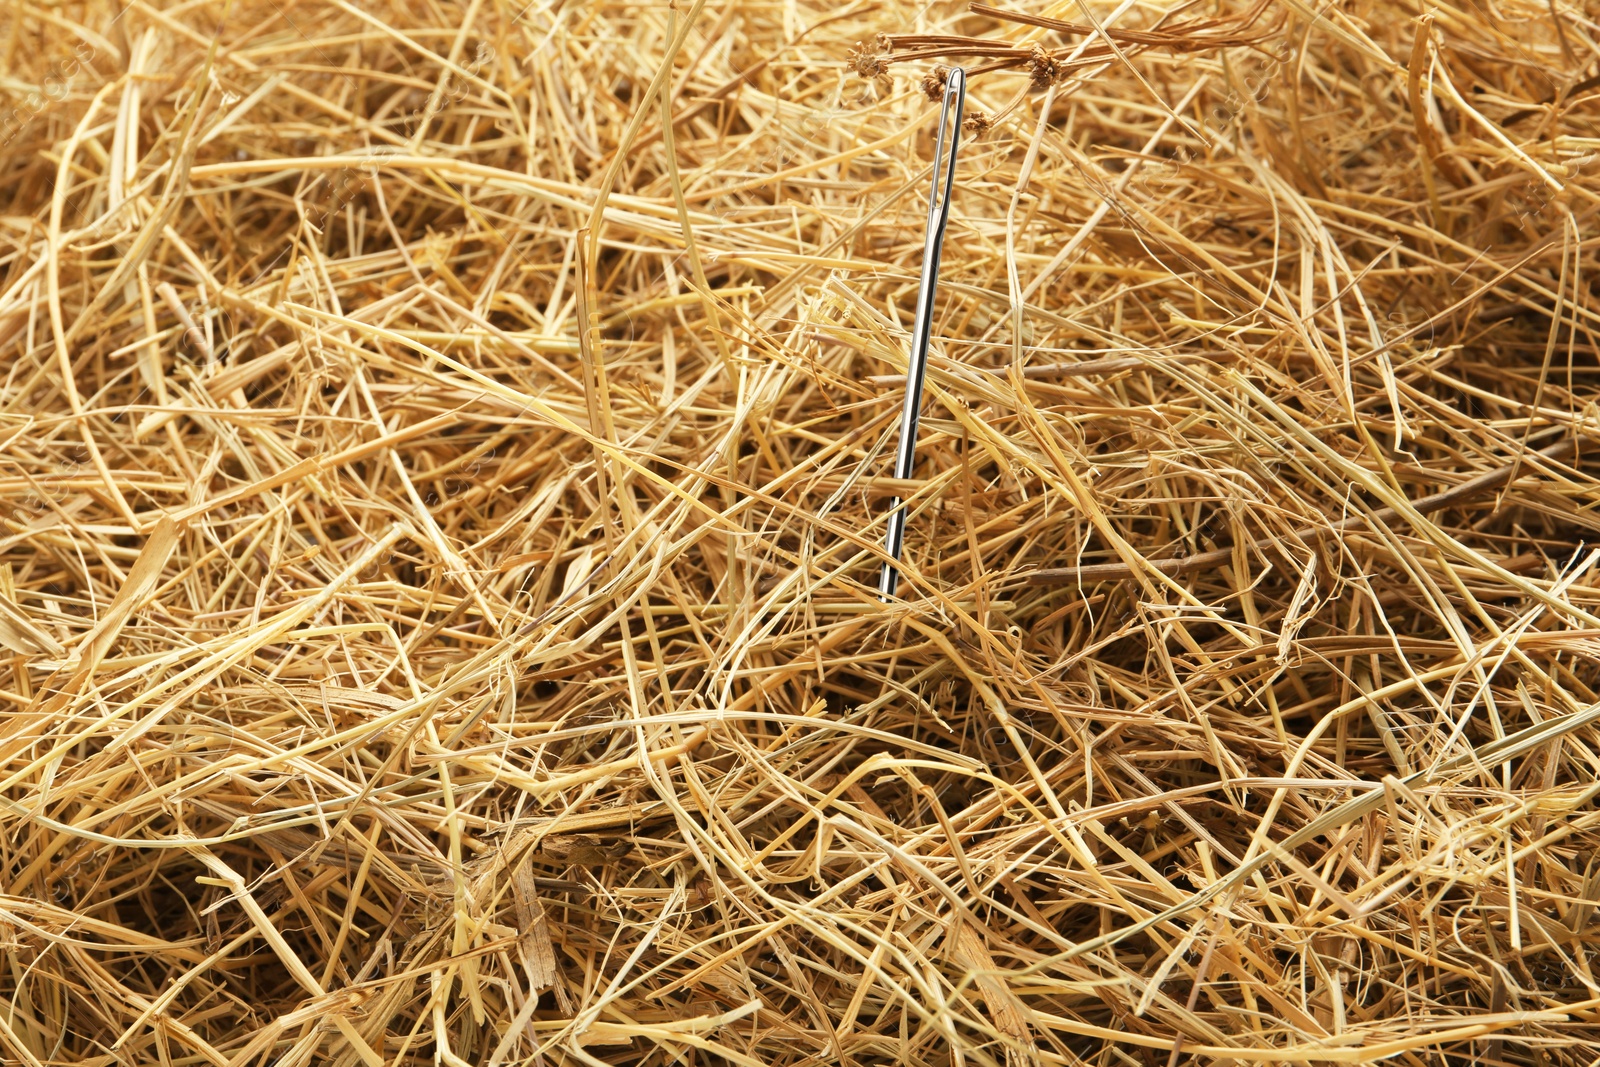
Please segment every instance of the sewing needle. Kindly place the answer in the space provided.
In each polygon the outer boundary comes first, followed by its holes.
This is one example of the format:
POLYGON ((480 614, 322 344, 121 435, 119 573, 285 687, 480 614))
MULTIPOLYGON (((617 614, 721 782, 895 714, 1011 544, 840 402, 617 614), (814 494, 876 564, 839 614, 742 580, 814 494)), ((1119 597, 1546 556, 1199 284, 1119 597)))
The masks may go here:
MULTIPOLYGON (((894 476, 903 480, 912 478, 915 464, 915 451, 932 325, 933 311, 942 246, 949 217, 950 197, 953 187, 965 93, 965 73, 960 67, 949 70, 942 102, 930 192, 924 249, 894 476), (952 100, 954 104, 954 123, 949 122, 952 100), (946 126, 949 130, 948 153, 946 149, 946 126)), ((885 603, 896 594, 905 530, 905 507, 900 497, 894 497, 884 547, 892 562, 884 562, 880 578, 880 594, 885 603)))

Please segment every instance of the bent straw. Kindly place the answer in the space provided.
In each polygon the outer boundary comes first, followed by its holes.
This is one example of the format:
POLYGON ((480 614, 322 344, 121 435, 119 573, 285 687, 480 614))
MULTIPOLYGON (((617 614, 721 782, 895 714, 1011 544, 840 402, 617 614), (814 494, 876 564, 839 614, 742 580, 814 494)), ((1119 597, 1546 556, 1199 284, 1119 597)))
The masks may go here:
MULTIPOLYGON (((907 480, 913 476, 916 440, 932 324, 932 313, 943 241, 949 217, 949 204, 957 158, 965 92, 965 72, 959 67, 950 69, 943 97, 933 167, 923 259, 894 477, 907 480), (947 156, 944 142, 947 124, 951 130, 947 156), (948 123, 952 98, 955 102, 954 123, 948 123)), ((891 560, 883 564, 880 579, 880 594, 885 603, 896 594, 905 528, 905 510, 901 498, 893 498, 884 547, 891 560)))

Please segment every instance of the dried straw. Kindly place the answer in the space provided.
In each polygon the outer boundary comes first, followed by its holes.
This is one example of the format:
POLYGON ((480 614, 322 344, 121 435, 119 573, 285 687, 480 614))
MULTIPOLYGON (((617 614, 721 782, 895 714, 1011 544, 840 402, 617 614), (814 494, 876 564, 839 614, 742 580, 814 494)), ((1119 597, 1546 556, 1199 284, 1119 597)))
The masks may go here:
POLYGON ((0 372, 0 1061, 10 1064, 636 1065, 1358 1063, 1579 1065, 1600 1056, 1600 860, 1600 586, 1596 507, 1600 24, 1575 0, 993 4, 562 3, 72 2, 6 6, 0 84, 0 372), (941 63, 974 71, 916 481, 885 477, 903 375, 941 63), (884 608, 872 589, 888 498, 911 501, 903 601, 884 608))

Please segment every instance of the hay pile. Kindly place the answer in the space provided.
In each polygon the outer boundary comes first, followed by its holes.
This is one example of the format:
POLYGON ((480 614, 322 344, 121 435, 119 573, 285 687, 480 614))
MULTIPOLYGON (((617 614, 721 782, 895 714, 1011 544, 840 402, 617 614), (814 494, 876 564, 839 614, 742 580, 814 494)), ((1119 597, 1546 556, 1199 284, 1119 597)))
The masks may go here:
POLYGON ((132 0, 8 5, 0 21, 0 352, 0 1059, 9 1064, 855 1064, 1586 1063, 1600 1052, 1600 885, 1596 401, 1599 26, 1572 0, 1028 4, 652 4, 132 0), (974 72, 916 482, 886 479, 914 292, 940 63, 974 72), (872 591, 887 498, 913 500, 902 601, 884 608, 872 591))

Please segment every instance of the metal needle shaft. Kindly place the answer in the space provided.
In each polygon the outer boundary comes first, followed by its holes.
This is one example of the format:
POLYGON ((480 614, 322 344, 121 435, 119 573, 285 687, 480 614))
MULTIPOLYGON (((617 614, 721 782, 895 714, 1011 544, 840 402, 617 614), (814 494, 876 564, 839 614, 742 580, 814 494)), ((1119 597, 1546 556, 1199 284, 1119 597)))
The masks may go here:
MULTIPOLYGON (((965 73, 959 66, 949 71, 943 96, 933 169, 920 282, 917 300, 894 476, 898 479, 911 479, 915 465, 915 452, 941 253, 948 220, 965 96, 965 73)), ((892 561, 883 563, 880 579, 880 594, 885 602, 896 594, 905 529, 905 507, 899 497, 893 499, 884 548, 892 561)))

